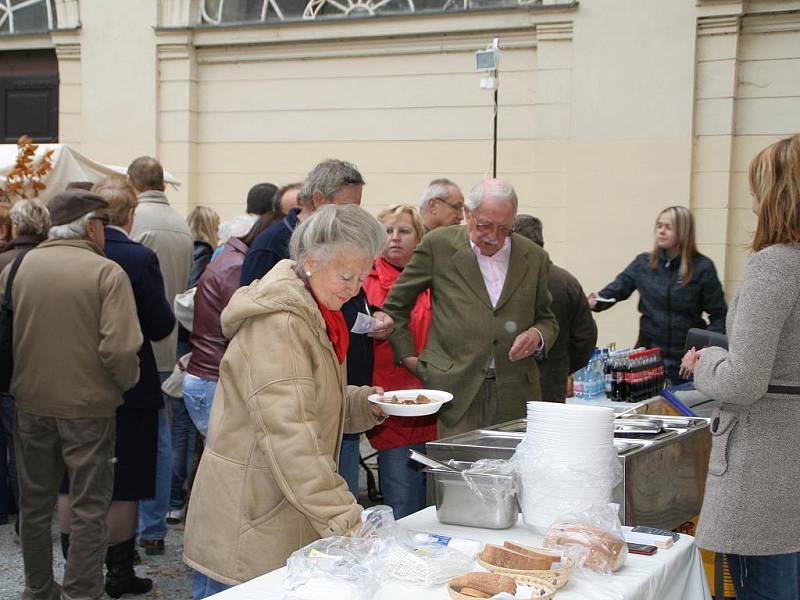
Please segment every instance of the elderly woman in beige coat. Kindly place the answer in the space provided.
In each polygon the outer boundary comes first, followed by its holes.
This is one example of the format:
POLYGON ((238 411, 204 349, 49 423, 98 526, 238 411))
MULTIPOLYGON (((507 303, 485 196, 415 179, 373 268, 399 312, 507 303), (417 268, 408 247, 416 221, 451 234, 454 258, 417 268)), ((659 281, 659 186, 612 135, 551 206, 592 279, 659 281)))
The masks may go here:
POLYGON ((764 148, 750 164, 749 182, 758 221, 752 247, 754 251, 727 316, 728 350, 717 347, 689 351, 682 360, 683 373, 694 373, 696 387, 722 403, 712 416, 711 429, 713 439, 704 499, 697 534, 698 546, 726 554, 738 600, 798 600, 800 593, 800 438, 797 427, 800 422, 800 136, 796 135, 764 148))
POLYGON ((348 332, 339 308, 358 291, 385 242, 385 231, 376 219, 358 207, 329 205, 317 211, 295 231, 290 244, 291 259, 278 263, 267 276, 236 292, 221 317, 223 331, 231 341, 220 366, 220 377, 210 418, 207 445, 193 487, 186 524, 184 560, 194 570, 193 597, 199 599, 283 566, 292 552, 322 537, 344 534, 359 522, 361 510, 336 468, 342 433, 365 431, 383 420, 382 412, 366 398, 378 388, 347 386, 345 362, 348 332))

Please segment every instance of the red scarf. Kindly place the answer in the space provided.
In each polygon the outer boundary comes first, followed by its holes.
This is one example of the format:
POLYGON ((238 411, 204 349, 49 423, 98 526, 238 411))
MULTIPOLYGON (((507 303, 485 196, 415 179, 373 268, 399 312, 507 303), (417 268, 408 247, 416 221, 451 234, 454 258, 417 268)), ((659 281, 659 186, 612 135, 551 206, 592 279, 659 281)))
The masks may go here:
POLYGON ((349 346, 349 331, 344 318, 340 310, 331 310, 317 300, 312 291, 311 294, 317 304, 326 325, 326 331, 335 351, 339 364, 344 362, 349 346))

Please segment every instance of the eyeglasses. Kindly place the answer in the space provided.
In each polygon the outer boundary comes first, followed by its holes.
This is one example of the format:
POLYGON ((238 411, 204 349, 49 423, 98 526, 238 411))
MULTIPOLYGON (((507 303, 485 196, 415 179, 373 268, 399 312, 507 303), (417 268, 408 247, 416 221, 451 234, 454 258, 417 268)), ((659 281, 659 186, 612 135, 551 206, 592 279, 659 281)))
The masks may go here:
POLYGON ((104 215, 99 215, 91 217, 89 220, 96 220, 101 222, 103 226, 107 226, 109 224, 110 220, 108 215, 102 214, 104 215))
POLYGON ((462 212, 464 207, 463 203, 452 203, 442 198, 438 197, 431 198, 434 199, 445 204, 460 214, 462 212))
POLYGON ((481 233, 488 233, 496 230, 498 236, 502 236, 504 237, 510 235, 514 230, 514 225, 498 224, 486 221, 479 221, 473 214, 469 214, 475 225, 476 230, 481 233))

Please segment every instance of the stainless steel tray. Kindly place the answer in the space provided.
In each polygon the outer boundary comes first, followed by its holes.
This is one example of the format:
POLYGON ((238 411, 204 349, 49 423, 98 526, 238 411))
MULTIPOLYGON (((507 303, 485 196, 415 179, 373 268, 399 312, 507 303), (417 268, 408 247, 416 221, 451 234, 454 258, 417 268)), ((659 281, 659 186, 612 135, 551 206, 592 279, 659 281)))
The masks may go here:
MULTIPOLYGON (((479 474, 467 475, 482 494, 477 494, 466 482, 462 473, 439 469, 427 468, 423 470, 432 477, 434 482, 437 518, 441 523, 493 529, 507 529, 517 523, 519 509, 515 493, 499 494, 496 489, 514 489, 515 485, 511 475, 479 474)), ((455 462, 454 467, 462 471, 469 467, 471 463, 465 462, 455 462)))

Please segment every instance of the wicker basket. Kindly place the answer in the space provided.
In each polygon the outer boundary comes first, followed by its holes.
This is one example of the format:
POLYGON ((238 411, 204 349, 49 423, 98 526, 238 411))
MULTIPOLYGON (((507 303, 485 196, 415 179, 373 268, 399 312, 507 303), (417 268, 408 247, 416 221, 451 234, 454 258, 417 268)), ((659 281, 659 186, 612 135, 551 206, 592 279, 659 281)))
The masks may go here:
MULTIPOLYGON (((530 577, 525 581, 516 581, 521 585, 530 586, 532 590, 531 600, 549 600, 555 595, 557 591, 556 587, 549 583, 535 578, 530 577)), ((449 582, 447 586, 448 593, 453 600, 476 600, 475 597, 465 595, 454 590, 449 582)))
POLYGON ((571 575, 575 562, 572 558, 567 557, 563 557, 564 566, 556 569, 546 570, 521 570, 505 568, 487 563, 479 555, 476 559, 479 564, 488 570, 492 572, 509 576, 513 578, 518 583, 522 585, 530 585, 526 582, 531 579, 538 581, 543 581, 552 585, 557 589, 562 588, 568 581, 571 575))

